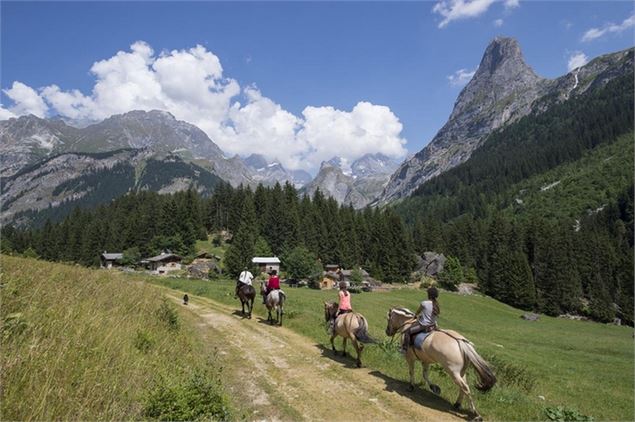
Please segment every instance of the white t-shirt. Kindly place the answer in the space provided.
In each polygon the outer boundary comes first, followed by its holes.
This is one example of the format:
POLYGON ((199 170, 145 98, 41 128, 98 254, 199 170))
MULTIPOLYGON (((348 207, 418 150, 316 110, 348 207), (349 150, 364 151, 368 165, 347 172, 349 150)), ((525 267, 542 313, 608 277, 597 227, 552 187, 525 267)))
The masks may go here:
POLYGON ((246 270, 242 272, 241 273, 239 277, 239 281, 244 284, 248 285, 252 285, 252 280, 254 277, 250 271, 246 270))
POLYGON ((419 315, 418 320, 421 325, 426 326, 435 325, 437 318, 433 314, 433 302, 430 300, 426 300, 421 302, 422 311, 419 315))

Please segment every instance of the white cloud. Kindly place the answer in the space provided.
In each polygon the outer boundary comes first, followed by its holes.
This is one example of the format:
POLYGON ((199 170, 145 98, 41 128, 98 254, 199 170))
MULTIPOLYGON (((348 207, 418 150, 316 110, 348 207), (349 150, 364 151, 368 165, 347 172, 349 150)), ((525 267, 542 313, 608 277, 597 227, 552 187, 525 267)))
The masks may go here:
POLYGON ((488 10, 488 8, 497 0, 439 0, 432 9, 433 12, 437 13, 443 17, 443 19, 437 27, 442 28, 446 27, 449 23, 455 20, 460 20, 479 16, 488 10))
POLYGON ((306 107, 300 116, 296 116, 265 96, 255 86, 240 87, 237 81, 225 76, 219 58, 199 45, 186 50, 164 51, 157 55, 147 43, 139 41, 132 44, 129 51, 120 51, 110 58, 96 62, 90 69, 96 80, 91 92, 88 96, 77 90, 63 90, 55 84, 37 90, 15 81, 12 88, 4 91, 14 104, 7 109, 0 107, 0 120, 33 112, 40 117, 55 113, 80 121, 94 121, 132 110, 147 110, 156 109, 170 111, 176 118, 198 126, 227 153, 245 155, 258 151, 270 159, 278 158, 289 169, 305 168, 313 171, 324 160, 336 155, 351 161, 367 153, 381 152, 395 158, 401 158, 406 155, 405 140, 399 136, 403 126, 389 108, 360 101, 351 111, 336 110, 332 107, 306 107))
POLYGON ((496 19, 493 23, 495 27, 500 27, 502 26, 504 22, 503 19, 496 19))
POLYGON ((7 114, 9 112, 15 115, 33 114, 39 117, 45 117, 48 108, 43 100, 37 92, 32 88, 20 82, 15 81, 10 89, 2 90, 14 103, 14 106, 5 111, 4 108, 2 114, 7 114))
POLYGON ((520 6, 520 0, 504 0, 504 3, 505 9, 512 9, 516 8, 520 6))
POLYGON ((569 55, 568 62, 568 71, 572 71, 574 69, 582 66, 589 62, 587 55, 580 51, 575 51, 569 55))
POLYGON ((466 69, 459 69, 453 74, 446 77, 449 81, 450 85, 457 87, 463 86, 469 82, 474 75, 476 71, 476 69, 470 71, 466 69))
POLYGON ((592 28, 586 31, 583 36, 582 39, 583 42, 589 42, 604 36, 605 35, 613 33, 617 34, 635 26, 635 14, 634 14, 627 18, 620 24, 609 23, 605 25, 601 28, 592 28))

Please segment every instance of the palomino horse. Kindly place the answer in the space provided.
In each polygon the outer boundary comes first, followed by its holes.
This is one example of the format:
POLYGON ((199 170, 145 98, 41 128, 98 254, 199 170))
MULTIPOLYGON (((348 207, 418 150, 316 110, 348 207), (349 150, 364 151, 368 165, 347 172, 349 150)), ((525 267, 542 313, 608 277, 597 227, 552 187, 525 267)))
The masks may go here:
MULTIPOLYGON (((440 394, 440 388, 430 382, 428 376, 429 364, 436 363, 441 365, 459 388, 459 395, 454 405, 455 409, 459 410, 463 399, 466 395, 470 405, 470 410, 475 420, 482 420, 475 407, 465 375, 466 371, 470 364, 474 366, 479 378, 476 388, 482 391, 487 391, 493 387, 496 382, 496 378, 490 366, 475 350, 473 344, 464 337, 453 330, 434 330, 426 337, 420 349, 410 346, 405 357, 408 363, 410 379, 410 389, 414 389, 414 368, 415 360, 421 361, 423 368, 423 376, 430 389, 436 394, 440 394)), ((390 336, 406 331, 415 321, 415 314, 406 308, 393 308, 388 312, 386 334, 390 336)))
MULTIPOLYGON (((273 290, 268 293, 265 299, 265 305, 268 311, 268 317, 267 321, 273 324, 272 310, 276 309, 275 310, 276 314, 276 318, 275 322, 281 326, 282 324, 282 316, 284 312, 283 308, 286 297, 285 293, 281 290, 273 290)), ((261 284, 261 292, 264 297, 266 290, 266 282, 263 281, 261 284)))
POLYGON ((245 305, 247 305, 247 316, 250 320, 252 314, 253 306, 256 294, 256 291, 252 285, 242 284, 238 290, 237 295, 241 302, 242 308, 242 314, 245 315, 245 305))
MULTIPOLYGON (((364 346, 362 343, 375 343, 376 341, 369 336, 368 329, 368 325, 366 320, 361 314, 350 312, 338 316, 334 323, 330 341, 332 346, 332 350, 337 353, 334 342, 335 336, 341 336, 343 339, 343 348, 342 355, 346 356, 346 349, 347 339, 351 339, 357 353, 357 367, 361 367, 361 356, 364 346)), ((328 322, 335 317, 338 309, 338 303, 324 302, 324 311, 325 321, 328 322)))

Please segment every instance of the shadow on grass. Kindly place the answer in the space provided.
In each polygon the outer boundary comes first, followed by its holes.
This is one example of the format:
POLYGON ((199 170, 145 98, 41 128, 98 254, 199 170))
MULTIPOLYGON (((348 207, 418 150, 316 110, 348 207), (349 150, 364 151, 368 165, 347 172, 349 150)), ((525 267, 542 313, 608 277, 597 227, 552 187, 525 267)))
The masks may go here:
POLYGON ((266 319, 268 318, 259 317, 259 315, 256 319, 258 323, 263 324, 269 326, 276 327, 280 327, 276 321, 275 320, 275 319, 271 321, 271 322, 266 319))
MULTIPOLYGON (((394 392, 410 399, 414 402, 422 406, 449 413, 457 417, 468 420, 471 418, 465 413, 457 412, 449 402, 443 398, 431 392, 416 385, 413 391, 408 390, 410 386, 409 382, 396 379, 375 370, 368 373, 384 381, 385 385, 385 390, 389 392, 394 392)), ((456 393, 458 397, 458 389, 456 393)), ((467 404, 464 401, 463 405, 467 404)))
MULTIPOLYGON (((323 357, 330 359, 343 365, 347 368, 352 369, 358 369, 356 363, 356 353, 353 347, 349 344, 346 351, 350 351, 352 347, 352 353, 347 353, 346 355, 342 355, 341 339, 339 343, 336 339, 336 348, 339 347, 336 353, 332 349, 321 344, 314 344, 320 350, 323 357)), ((362 351, 362 367, 363 365, 363 358, 364 356, 362 351)))

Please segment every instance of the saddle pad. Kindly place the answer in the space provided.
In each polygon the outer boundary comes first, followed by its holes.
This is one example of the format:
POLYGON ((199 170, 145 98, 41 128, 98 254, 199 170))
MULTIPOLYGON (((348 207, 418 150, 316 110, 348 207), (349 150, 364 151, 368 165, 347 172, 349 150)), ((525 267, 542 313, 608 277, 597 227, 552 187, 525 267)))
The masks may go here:
POLYGON ((414 347, 421 350, 423 343, 430 333, 422 332, 418 334, 417 334, 414 341, 414 347))

